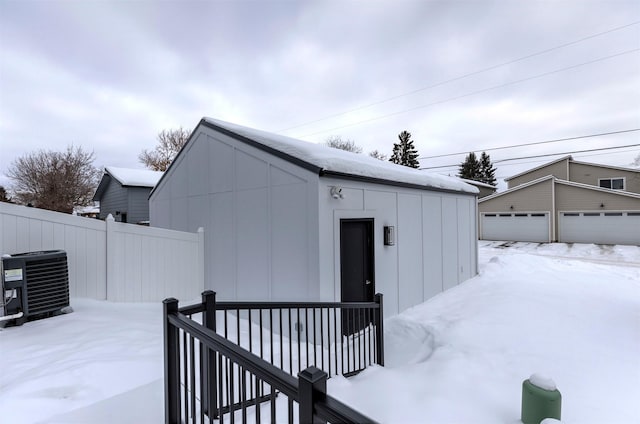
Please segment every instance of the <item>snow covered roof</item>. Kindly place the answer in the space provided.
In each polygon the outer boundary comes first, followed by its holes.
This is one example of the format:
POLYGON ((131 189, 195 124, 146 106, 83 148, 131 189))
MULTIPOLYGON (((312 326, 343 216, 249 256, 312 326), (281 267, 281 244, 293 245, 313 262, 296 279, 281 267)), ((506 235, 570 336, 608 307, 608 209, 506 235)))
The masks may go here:
POLYGON ((201 120, 201 124, 224 133, 235 138, 255 144, 264 148, 302 166, 310 167, 322 175, 342 177, 358 177, 382 183, 401 183, 405 185, 425 187, 443 190, 476 194, 480 191, 475 187, 462 181, 461 179, 437 174, 431 174, 411 168, 376 159, 368 156, 345 151, 288 137, 205 117, 201 120))
POLYGON ((163 175, 163 172, 143 169, 138 169, 122 168, 109 166, 105 168, 105 172, 109 174, 124 186, 154 187, 163 175))
POLYGON ((142 169, 133 169, 108 166, 109 167, 105 167, 105 172, 100 181, 93 198, 94 201, 99 201, 112 178, 116 180, 124 187, 144 187, 153 188, 161 178, 164 173, 159 171, 154 171, 142 169))

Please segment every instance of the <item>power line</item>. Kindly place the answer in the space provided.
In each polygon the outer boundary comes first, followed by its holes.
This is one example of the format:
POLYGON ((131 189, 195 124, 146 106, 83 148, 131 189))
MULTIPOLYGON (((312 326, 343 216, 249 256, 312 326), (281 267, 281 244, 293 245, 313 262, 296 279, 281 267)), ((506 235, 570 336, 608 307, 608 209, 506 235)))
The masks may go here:
MULTIPOLYGON (((526 156, 521 157, 498 160, 492 162, 495 164, 509 161, 525 159, 537 158, 553 156, 580 153, 598 151, 616 149, 640 146, 640 144, 633 144, 629 145, 620 146, 601 148, 580 150, 576 151, 560 152, 547 154, 526 156)), ((438 169, 443 168, 456 167, 460 164, 453 164, 451 165, 446 165, 430 167, 424 167, 418 168, 421 170, 438 169)))
POLYGON ((374 121, 432 106, 445 103, 483 93, 497 89, 543 77, 557 73, 569 70, 610 59, 620 56, 633 53, 640 51, 639 47, 614 54, 602 57, 589 61, 539 74, 525 78, 474 91, 462 95, 456 96, 403 110, 375 117, 349 124, 344 125, 299 136, 296 137, 300 138, 315 135, 374 121))
POLYGON ((283 132, 343 115, 364 109, 381 104, 403 97, 427 90, 476 75, 524 60, 547 53, 613 32, 618 31, 636 25, 640 24, 640 20, 631 23, 617 27, 598 33, 591 35, 569 42, 522 56, 518 58, 504 62, 446 80, 427 86, 377 101, 345 111, 326 116, 318 119, 301 123, 275 132, 283 132))
MULTIPOLYGON (((512 148, 552 143, 563 141, 567 141, 601 136, 618 134, 632 132, 636 131, 640 131, 640 128, 631 129, 602 133, 579 136, 535 142, 499 147, 495 147, 484 149, 474 149, 477 151, 481 150, 485 152, 512 148)), ((469 152, 465 151, 464 152, 460 152, 430 156, 424 156, 417 159, 429 159, 452 156, 463 154, 467 154, 469 152)))

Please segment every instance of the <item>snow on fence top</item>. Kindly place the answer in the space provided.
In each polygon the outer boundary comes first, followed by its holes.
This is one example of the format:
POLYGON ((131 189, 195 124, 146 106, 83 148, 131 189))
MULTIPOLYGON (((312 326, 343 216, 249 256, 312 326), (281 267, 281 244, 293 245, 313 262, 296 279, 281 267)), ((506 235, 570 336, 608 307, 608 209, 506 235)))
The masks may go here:
POLYGON ((117 180, 124 186, 154 187, 163 175, 163 172, 140 169, 121 168, 109 166, 104 170, 117 180))
POLYGON ((364 177, 441 189, 477 194, 479 190, 475 187, 462 181, 458 178, 435 174, 431 174, 411 168, 386 161, 382 161, 365 155, 349 152, 319 144, 315 144, 284 136, 242 126, 211 118, 204 117, 204 121, 214 126, 219 127, 317 167, 326 172, 332 172, 364 177))

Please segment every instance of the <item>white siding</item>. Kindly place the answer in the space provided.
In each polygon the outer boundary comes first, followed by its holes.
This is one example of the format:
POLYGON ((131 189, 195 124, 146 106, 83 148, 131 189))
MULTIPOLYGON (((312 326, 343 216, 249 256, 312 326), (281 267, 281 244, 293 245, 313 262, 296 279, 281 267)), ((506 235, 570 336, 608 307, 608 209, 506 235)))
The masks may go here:
POLYGON ((398 187, 322 176, 282 158, 208 128, 201 126, 159 183, 150 199, 151 225, 179 229, 205 227, 206 288, 216 291, 220 299, 263 300, 307 300, 340 301, 340 219, 371 217, 374 221, 375 289, 384 294, 385 314, 391 316, 475 275, 477 264, 476 198, 472 196, 398 187), (395 226, 397 237, 396 246, 383 246, 383 226, 395 226), (328 191, 335 185, 342 187, 343 199, 334 199, 328 191), (183 185, 185 181, 197 182, 199 188, 191 190, 183 185), (208 181, 207 193, 201 194, 201 181, 208 181))
POLYGON ((219 299, 265 300, 301 300, 317 298, 318 287, 317 262, 317 175, 260 150, 204 127, 172 165, 150 198, 151 226, 188 229, 201 227, 205 228, 206 288, 217 291, 219 299), (183 189, 181 181, 198 182, 198 189, 183 189))
POLYGON ((340 301, 340 239, 339 227, 341 219, 374 218, 375 290, 384 294, 385 315, 390 316, 419 303, 475 275, 477 264, 477 242, 475 197, 403 188, 328 178, 322 178, 319 192, 320 206, 320 285, 321 300, 340 301), (396 226, 397 237, 395 246, 383 246, 383 226, 396 226), (332 186, 341 186, 344 199, 333 199, 329 194, 332 186))

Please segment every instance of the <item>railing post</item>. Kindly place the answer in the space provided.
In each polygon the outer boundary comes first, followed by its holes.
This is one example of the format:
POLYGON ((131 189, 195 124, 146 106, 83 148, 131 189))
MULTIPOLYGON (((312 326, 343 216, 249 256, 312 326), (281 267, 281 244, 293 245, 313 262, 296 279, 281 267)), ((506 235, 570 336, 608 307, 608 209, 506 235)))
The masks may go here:
POLYGON ((378 312, 376 316, 375 328, 376 330, 376 359, 377 359, 376 363, 381 366, 384 366, 384 328, 383 324, 384 320, 383 305, 383 294, 377 293, 374 298, 375 303, 379 304, 378 312))
MULTIPOLYGON (((216 362, 215 354, 208 348, 204 346, 203 359, 202 388, 203 403, 202 407, 205 414, 212 418, 217 418, 217 391, 216 362)), ((204 306, 203 323, 205 327, 215 332, 216 330, 216 293, 210 290, 207 290, 202 293, 202 302, 204 306)))
POLYGON ((299 424, 326 424, 326 421, 314 416, 314 407, 317 400, 325 398, 326 394, 327 379, 328 377, 325 372, 313 366, 311 366, 302 371, 298 374, 299 408, 299 424))
POLYGON ((171 298, 163 300, 163 319, 164 341, 164 381, 165 403, 165 424, 176 424, 180 422, 179 378, 179 350, 178 329, 171 325, 168 320, 169 315, 175 315, 178 311, 178 300, 171 298))

